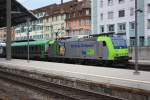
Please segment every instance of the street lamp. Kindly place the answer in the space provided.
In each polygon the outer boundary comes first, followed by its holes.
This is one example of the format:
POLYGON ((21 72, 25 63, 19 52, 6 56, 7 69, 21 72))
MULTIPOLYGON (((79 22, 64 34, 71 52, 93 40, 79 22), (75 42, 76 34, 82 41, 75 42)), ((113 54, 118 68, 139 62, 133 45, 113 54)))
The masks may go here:
POLYGON ((27 18, 27 28, 28 26, 27 31, 27 42, 28 40, 27 49, 27 61, 29 64, 30 60, 30 48, 29 43, 30 33, 29 35, 30 29, 30 18, 27 18))
POLYGON ((139 59, 138 58, 139 54, 138 49, 139 51, 138 40, 138 12, 142 13, 143 11, 140 9, 138 9, 138 2, 139 1, 135 0, 135 72, 133 73, 138 74, 139 74, 139 68, 138 61, 139 59))
POLYGON ((7 8, 6 12, 7 16, 7 38, 6 45, 7 43, 6 48, 7 55, 6 58, 7 60, 11 60, 11 0, 7 0, 6 2, 8 2, 6 4, 7 8))

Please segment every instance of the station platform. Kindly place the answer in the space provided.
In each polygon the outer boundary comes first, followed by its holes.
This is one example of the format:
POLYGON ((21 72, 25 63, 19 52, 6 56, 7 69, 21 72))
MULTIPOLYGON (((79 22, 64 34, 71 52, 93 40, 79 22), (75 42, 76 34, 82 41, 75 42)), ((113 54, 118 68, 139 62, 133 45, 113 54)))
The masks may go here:
POLYGON ((76 78, 76 79, 85 80, 96 83, 103 83, 109 85, 117 85, 121 87, 125 87, 138 89, 143 90, 150 91, 150 72, 141 71, 140 74, 136 75, 133 70, 122 69, 108 68, 102 67, 88 66, 80 65, 66 64, 50 62, 32 61, 31 60, 28 64, 26 60, 13 59, 10 61, 8 61, 2 58, 0 58, 0 66, 3 66, 17 69, 42 73, 50 75, 55 75, 63 77, 76 78))

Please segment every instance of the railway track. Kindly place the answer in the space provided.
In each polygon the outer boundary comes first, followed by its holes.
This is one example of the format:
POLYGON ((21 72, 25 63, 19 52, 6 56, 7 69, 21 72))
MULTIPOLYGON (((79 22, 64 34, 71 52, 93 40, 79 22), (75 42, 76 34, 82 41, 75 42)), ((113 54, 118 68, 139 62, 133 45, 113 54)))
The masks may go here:
POLYGON ((54 94, 60 96, 66 100, 125 100, 120 98, 109 96, 111 95, 106 95, 90 91, 86 90, 79 89, 71 87, 58 84, 50 83, 52 82, 45 81, 38 79, 33 78, 25 76, 26 75, 21 75, 13 72, 11 73, 6 71, 0 70, 0 79, 1 79, 10 83, 19 85, 20 86, 27 87, 43 93, 54 94))

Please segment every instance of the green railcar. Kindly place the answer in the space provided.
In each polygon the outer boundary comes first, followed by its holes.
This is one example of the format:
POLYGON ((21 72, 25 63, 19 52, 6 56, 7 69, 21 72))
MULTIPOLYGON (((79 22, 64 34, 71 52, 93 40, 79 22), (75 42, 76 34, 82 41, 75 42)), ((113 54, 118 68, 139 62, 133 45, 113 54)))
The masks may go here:
MULTIPOLYGON (((44 40, 42 41, 30 41, 29 44, 29 50, 30 58, 40 59, 41 58, 46 58, 48 54, 48 48, 50 40, 44 40)), ((28 48, 28 42, 14 42, 16 43, 12 43, 11 47, 12 45, 12 56, 15 58, 27 58, 28 48)))

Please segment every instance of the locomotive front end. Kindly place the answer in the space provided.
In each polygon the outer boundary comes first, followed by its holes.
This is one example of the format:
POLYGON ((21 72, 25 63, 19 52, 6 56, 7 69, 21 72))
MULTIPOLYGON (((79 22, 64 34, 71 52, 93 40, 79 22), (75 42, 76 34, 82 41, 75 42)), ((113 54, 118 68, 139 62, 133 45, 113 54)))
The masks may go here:
POLYGON ((124 36, 111 36, 112 43, 113 47, 113 52, 114 50, 113 54, 114 58, 113 56, 114 60, 119 61, 124 61, 122 62, 126 61, 125 62, 129 60, 130 58, 128 55, 128 47, 126 41, 123 37, 124 36))

